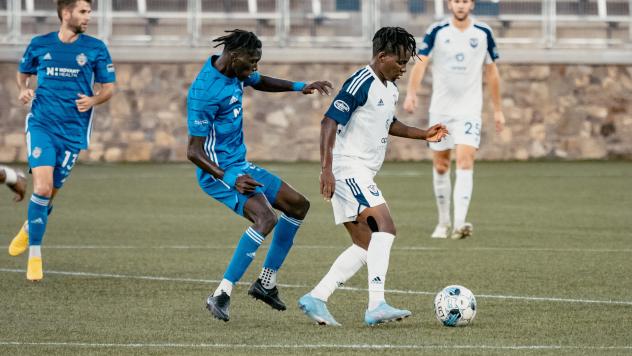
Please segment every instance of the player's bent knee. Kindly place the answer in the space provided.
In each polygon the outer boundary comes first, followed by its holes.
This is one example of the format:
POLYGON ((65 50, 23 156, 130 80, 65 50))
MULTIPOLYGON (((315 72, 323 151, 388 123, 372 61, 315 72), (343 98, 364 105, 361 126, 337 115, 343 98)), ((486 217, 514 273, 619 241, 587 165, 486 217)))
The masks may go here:
POLYGON ((269 234, 277 224, 277 216, 271 211, 260 216, 254 219, 255 221, 255 230, 265 235, 269 234))
POLYGON ((44 183, 45 184, 39 183, 41 184, 35 184, 33 189, 33 193, 44 197, 51 197, 53 192, 53 185, 44 183))
POLYGON ((438 173, 442 175, 446 173, 447 173, 449 167, 448 164, 444 164, 442 163, 440 164, 435 164, 434 168, 437 172, 438 173))

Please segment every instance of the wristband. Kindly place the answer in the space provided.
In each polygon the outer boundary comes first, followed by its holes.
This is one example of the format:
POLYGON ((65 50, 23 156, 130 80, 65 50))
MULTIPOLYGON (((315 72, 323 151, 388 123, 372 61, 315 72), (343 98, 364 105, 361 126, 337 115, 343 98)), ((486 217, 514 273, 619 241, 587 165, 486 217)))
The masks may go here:
POLYGON ((302 91, 307 85, 307 83, 301 82, 293 82, 292 85, 292 90, 295 91, 302 91))
POLYGON ((16 172, 12 169, 8 167, 4 166, 0 167, 3 168, 5 173, 5 184, 8 185, 13 185, 17 182, 18 176, 16 172))

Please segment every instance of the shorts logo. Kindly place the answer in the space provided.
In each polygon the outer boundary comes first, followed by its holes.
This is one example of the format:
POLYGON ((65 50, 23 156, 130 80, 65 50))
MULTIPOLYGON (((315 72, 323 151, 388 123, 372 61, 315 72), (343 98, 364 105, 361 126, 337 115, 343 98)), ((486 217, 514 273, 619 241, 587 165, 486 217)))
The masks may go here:
POLYGON ((32 154, 31 154, 33 158, 37 159, 41 156, 42 150, 40 147, 35 147, 33 150, 32 154))
POLYGON ((341 100, 337 100, 335 101, 334 102, 334 107, 340 111, 345 112, 350 112, 350 108, 347 103, 341 100))
POLYGON ((376 185, 369 185, 367 188, 371 194, 375 196, 379 196, 380 194, 380 192, 376 185))
POLYGON ((477 47, 479 42, 478 43, 478 39, 474 38, 470 38, 469 43, 472 48, 476 48, 477 47))
POLYGON ((76 60, 78 65, 83 66, 87 63, 87 58, 85 54, 81 53, 80 54, 76 56, 76 60))

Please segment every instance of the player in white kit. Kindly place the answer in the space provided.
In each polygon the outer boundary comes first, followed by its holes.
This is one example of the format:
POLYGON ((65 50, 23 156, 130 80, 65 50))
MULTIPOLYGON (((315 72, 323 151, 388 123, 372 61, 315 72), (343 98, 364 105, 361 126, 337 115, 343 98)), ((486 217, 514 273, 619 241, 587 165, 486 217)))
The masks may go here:
POLYGON ((323 325, 339 325, 327 309, 326 303, 330 295, 366 264, 368 269, 369 301, 364 320, 367 326, 405 318, 411 315, 410 311, 393 308, 384 301, 384 286, 391 248, 396 233, 389 209, 381 192, 374 181, 374 177, 381 167, 386 151, 389 135, 429 141, 439 141, 448 133, 443 125, 437 124, 426 131, 403 124, 394 117, 398 98, 398 89, 393 82, 402 76, 411 57, 415 56, 416 44, 413 36, 400 27, 386 27, 378 30, 373 39, 373 57, 371 64, 355 72, 343 85, 321 123, 321 164, 320 191, 324 198, 331 201, 334 212, 335 224, 344 224, 354 243, 338 257, 327 274, 315 288, 299 300, 299 306, 308 317, 323 325))
POLYGON ((430 124, 443 123, 450 132, 450 136, 441 142, 428 144, 433 151, 433 184, 439 215, 438 224, 432 234, 432 238, 446 238, 461 239, 470 236, 473 231, 473 224, 465 222, 473 188, 473 169, 476 152, 479 146, 482 127, 481 119, 482 103, 482 76, 484 67, 493 105, 495 126, 498 133, 502 131, 505 121, 501 106, 500 79, 495 60, 499 57, 491 28, 485 24, 477 21, 469 16, 474 7, 474 0, 448 0, 448 7, 452 13, 451 18, 431 25, 427 31, 420 49, 419 54, 422 60, 416 63, 410 76, 404 109, 411 114, 417 106, 417 93, 428 63, 429 56, 432 55, 433 90, 429 112, 430 124), (454 224, 451 234, 450 202, 452 191, 450 172, 450 150, 456 147, 456 176, 453 199, 454 207, 454 224))

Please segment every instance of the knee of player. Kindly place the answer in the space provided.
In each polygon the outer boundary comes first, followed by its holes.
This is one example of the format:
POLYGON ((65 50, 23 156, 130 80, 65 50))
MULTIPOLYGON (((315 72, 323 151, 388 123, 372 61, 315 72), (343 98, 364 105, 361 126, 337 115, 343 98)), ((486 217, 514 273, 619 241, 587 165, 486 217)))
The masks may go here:
POLYGON ((33 193, 38 195, 40 196, 47 197, 51 198, 53 190, 53 185, 49 183, 35 183, 33 189, 33 193))
POLYGON ((303 220, 307 214, 310 208, 310 202, 306 197, 302 196, 301 195, 301 199, 294 205, 293 217, 297 219, 303 220))
POLYGON ((474 165, 474 160, 468 157, 466 158, 462 158, 457 160, 456 164, 458 169, 467 170, 472 170, 474 165))
POLYGON ((259 218, 255 222, 255 229, 259 232, 265 235, 269 234, 273 229, 277 223, 277 215, 272 211, 267 212, 269 213, 264 214, 259 218))
POLYGON ((434 165, 434 170, 435 168, 436 172, 442 175, 448 172, 449 168, 449 164, 447 163, 443 163, 443 162, 434 165))

